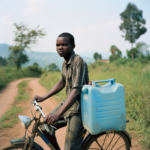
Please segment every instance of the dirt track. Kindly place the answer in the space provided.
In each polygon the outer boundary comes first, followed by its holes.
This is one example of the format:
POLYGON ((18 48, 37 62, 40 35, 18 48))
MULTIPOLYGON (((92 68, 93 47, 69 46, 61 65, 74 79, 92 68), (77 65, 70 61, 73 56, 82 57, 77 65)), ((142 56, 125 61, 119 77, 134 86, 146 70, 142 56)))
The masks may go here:
MULTIPOLYGON (((0 102, 1 106, 0 113, 3 114, 7 111, 6 110, 10 108, 12 103, 14 102, 14 98, 17 94, 17 84, 24 80, 27 80, 32 78, 27 78, 29 79, 23 79, 15 81, 11 83, 7 86, 5 90, 2 91, 2 93, 0 93, 0 102), (3 103, 7 109, 3 109, 3 103)), ((30 108, 30 103, 34 96, 35 95, 42 95, 46 94, 47 90, 37 82, 40 79, 32 79, 29 83, 28 91, 30 91, 30 100, 29 100, 25 102, 21 103, 22 107, 26 109, 21 115, 27 116, 31 117, 30 108)), ((0 135, 0 149, 6 145, 9 145, 9 140, 12 139, 20 138, 24 135, 24 131, 25 131, 21 125, 19 124, 21 123, 17 123, 13 128, 3 129, 1 130, 0 135)), ((43 109, 42 109, 46 116, 56 105, 57 107, 57 102, 52 98, 51 98, 39 104, 41 105, 43 109)), ((57 130, 56 135, 58 140, 59 146, 60 144, 61 149, 64 149, 64 146, 65 128, 64 128, 57 130)), ((49 150, 48 146, 38 137, 35 140, 37 143, 41 145, 44 149, 45 150, 49 150)))
MULTIPOLYGON (((27 79, 22 79, 12 82, 2 91, 0 91, 0 116, 6 112, 11 106, 11 105, 14 101, 14 98, 17 94, 17 84, 24 80, 32 80, 30 81, 29 82, 27 91, 31 92, 30 93, 30 99, 27 101, 23 102, 20 104, 25 110, 24 112, 19 115, 22 115, 31 117, 30 108, 30 103, 34 96, 35 95, 44 95, 47 91, 44 87, 39 84, 38 81, 40 79, 34 78, 25 78, 27 79)), ((21 125, 19 124, 21 123, 17 123, 13 128, 9 128, 0 130, 0 149, 6 145, 9 145, 9 140, 12 139, 20 138, 24 135, 24 131, 25 131, 21 125)), ((52 98, 51 98, 39 104, 41 105, 43 109, 42 109, 46 116, 57 104, 57 102, 52 98)), ((56 134, 58 141, 59 144, 62 150, 64 149, 65 127, 57 131, 56 134)), ((39 138, 41 137, 37 137, 35 140, 36 142, 44 148, 44 150, 49 150, 48 146, 39 138)), ((135 144, 137 140, 134 139, 132 142, 133 148, 130 150, 140 150, 140 147, 136 144, 135 144)))

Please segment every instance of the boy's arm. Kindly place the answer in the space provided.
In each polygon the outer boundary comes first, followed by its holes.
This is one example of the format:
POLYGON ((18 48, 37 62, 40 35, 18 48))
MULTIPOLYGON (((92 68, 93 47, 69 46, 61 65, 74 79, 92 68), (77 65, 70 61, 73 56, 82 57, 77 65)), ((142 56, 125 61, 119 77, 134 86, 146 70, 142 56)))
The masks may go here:
POLYGON ((58 120, 70 107, 74 104, 76 100, 79 96, 81 92, 81 89, 79 88, 73 88, 73 89, 70 94, 66 101, 65 102, 59 109, 55 114, 51 114, 47 115, 45 119, 45 124, 47 121, 47 124, 51 124, 58 120))
POLYGON ((52 89, 45 95, 43 97, 35 95, 34 98, 35 100, 36 98, 37 102, 41 102, 54 95, 60 91, 65 87, 65 84, 62 82, 60 81, 62 80, 58 81, 52 89))

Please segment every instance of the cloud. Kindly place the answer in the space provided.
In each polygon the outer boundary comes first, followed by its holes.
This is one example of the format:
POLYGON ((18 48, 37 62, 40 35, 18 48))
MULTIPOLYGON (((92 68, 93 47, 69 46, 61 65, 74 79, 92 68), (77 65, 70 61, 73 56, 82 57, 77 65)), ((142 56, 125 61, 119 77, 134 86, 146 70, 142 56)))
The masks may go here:
POLYGON ((30 15, 39 14, 43 14, 45 12, 46 4, 43 0, 25 0, 26 4, 27 2, 27 7, 24 8, 23 13, 25 16, 30 15))
POLYGON ((2 24, 6 26, 11 27, 13 22, 12 23, 11 16, 9 15, 4 15, 0 20, 2 24))

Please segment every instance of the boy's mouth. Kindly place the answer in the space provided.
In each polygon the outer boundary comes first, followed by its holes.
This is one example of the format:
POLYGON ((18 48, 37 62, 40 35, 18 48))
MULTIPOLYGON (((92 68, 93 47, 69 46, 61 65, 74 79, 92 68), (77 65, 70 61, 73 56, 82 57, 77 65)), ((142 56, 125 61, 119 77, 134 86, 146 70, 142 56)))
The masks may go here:
POLYGON ((60 54, 63 54, 65 52, 61 50, 58 50, 59 55, 60 54))

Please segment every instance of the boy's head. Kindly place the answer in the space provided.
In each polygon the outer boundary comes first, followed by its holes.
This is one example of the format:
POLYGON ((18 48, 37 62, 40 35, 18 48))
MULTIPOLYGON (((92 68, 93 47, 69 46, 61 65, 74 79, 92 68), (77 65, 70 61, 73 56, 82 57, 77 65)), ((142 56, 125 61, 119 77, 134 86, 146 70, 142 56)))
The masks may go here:
POLYGON ((65 57, 72 52, 75 47, 75 44, 73 35, 72 35, 69 33, 64 33, 60 34, 57 38, 56 43, 56 49, 58 53, 61 57, 65 57))
POLYGON ((71 45, 74 45, 75 44, 73 35, 69 33, 65 32, 67 33, 62 33, 57 37, 67 37, 69 40, 71 45))

